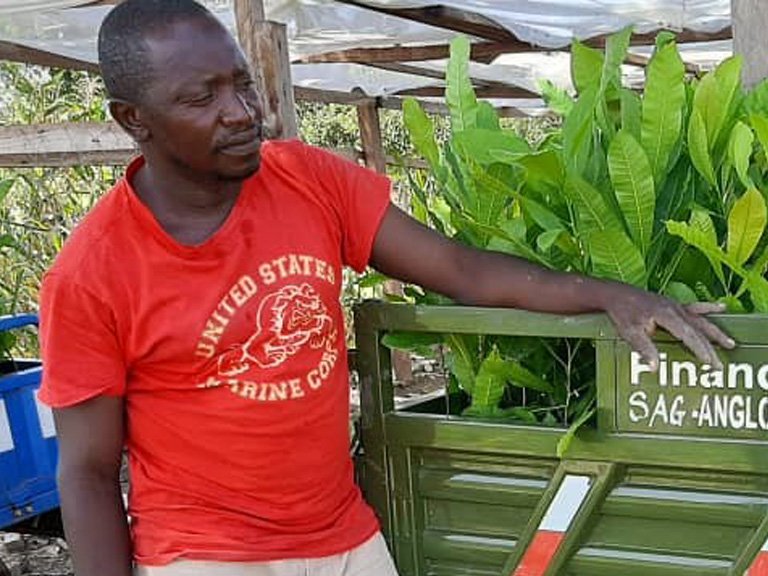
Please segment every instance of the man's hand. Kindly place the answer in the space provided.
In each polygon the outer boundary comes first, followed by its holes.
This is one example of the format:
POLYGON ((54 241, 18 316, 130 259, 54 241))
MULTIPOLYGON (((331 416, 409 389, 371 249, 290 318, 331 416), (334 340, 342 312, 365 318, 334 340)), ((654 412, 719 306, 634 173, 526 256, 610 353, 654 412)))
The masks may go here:
POLYGON ((722 369, 722 363, 715 350, 715 345, 730 349, 736 345, 735 341, 707 319, 705 315, 724 311, 725 306, 715 303, 696 303, 685 306, 661 296, 635 289, 627 288, 626 294, 623 290, 605 306, 605 310, 615 325, 620 336, 636 351, 640 353, 646 363, 656 370, 659 364, 659 353, 651 338, 656 328, 662 328, 678 339, 702 361, 717 369, 722 369))

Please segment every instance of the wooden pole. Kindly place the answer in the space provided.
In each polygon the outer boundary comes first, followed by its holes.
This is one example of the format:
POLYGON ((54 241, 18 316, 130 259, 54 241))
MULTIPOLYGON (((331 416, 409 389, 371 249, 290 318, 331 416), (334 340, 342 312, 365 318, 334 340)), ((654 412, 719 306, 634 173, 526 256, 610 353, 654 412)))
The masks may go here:
POLYGON ((375 98, 367 98, 357 105, 357 113, 360 130, 363 153, 366 166, 380 173, 386 173, 386 158, 383 147, 378 106, 375 98))
POLYGON ((234 4, 238 35, 240 43, 252 69, 258 90, 262 97, 266 127, 271 138, 295 138, 298 134, 295 106, 291 76, 286 27, 282 24, 264 21, 265 14, 262 0, 235 0, 234 4))
MULTIPOLYGON (((375 98, 367 97, 357 88, 353 94, 362 98, 356 106, 360 130, 364 161, 367 167, 383 174, 387 172, 387 161, 383 145, 378 104, 375 98)), ((410 352, 405 351, 394 351, 392 355, 392 365, 396 382, 413 382, 413 375, 410 352)), ((403 295, 402 284, 394 280, 389 280, 384 283, 385 293, 403 295)))
POLYGON ((752 87, 768 76, 768 17, 768 3, 764 0, 731 0, 733 32, 734 40, 734 53, 743 55, 744 61, 743 79, 746 87, 752 87))

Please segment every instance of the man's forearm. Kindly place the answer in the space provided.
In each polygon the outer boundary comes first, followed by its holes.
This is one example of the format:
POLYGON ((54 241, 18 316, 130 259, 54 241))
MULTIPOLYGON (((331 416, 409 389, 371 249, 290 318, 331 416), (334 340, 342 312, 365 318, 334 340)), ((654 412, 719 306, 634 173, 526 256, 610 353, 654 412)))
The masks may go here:
POLYGON ((132 576, 132 560, 130 539, 127 519, 118 482, 114 479, 85 474, 64 473, 59 476, 59 485, 62 511, 66 536, 72 555, 76 576, 132 576))
POLYGON ((474 250, 466 256, 464 267, 467 280, 466 289, 456 296, 464 304, 511 307, 543 312, 566 313, 581 313, 605 310, 609 300, 619 296, 626 300, 631 300, 632 296, 639 291, 627 285, 588 277, 583 275, 549 270, 522 259, 500 253, 474 250))

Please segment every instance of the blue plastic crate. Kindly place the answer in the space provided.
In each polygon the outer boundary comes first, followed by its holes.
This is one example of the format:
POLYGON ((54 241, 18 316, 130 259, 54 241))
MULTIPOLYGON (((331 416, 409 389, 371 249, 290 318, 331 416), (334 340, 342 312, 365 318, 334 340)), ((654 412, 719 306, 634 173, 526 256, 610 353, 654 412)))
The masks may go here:
MULTIPOLYGON (((13 360, 2 364, 3 373, 0 377, 0 530, 58 507, 59 501, 55 478, 58 453, 51 410, 37 400, 36 392, 40 384, 42 369, 39 360, 13 360)), ((37 317, 30 314, 0 317, 0 332, 37 324, 37 317)))

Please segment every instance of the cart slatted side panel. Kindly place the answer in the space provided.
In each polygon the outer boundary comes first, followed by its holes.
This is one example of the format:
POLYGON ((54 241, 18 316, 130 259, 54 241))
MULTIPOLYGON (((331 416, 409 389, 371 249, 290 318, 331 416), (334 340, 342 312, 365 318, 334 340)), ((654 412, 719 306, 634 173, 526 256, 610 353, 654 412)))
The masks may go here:
POLYGON ((557 467, 558 462, 529 458, 507 458, 483 456, 450 451, 414 450, 414 494, 416 502, 414 509, 421 547, 422 573, 432 576, 456 576, 468 574, 467 568, 471 566, 473 575, 498 575, 518 544, 557 467))
POLYGON ((363 403, 363 449, 372 466, 381 471, 378 484, 368 483, 373 500, 404 576, 768 576, 768 360, 768 315, 728 316, 716 320, 740 343, 736 350, 720 352, 725 368, 719 371, 694 359, 678 344, 662 339, 660 369, 654 372, 597 318, 559 317, 518 312, 465 308, 416 307, 373 304, 360 308, 356 320, 363 403), (434 400, 396 411, 387 352, 380 343, 383 332, 399 330, 578 338, 595 340, 597 403, 596 426, 586 425, 562 445, 567 430, 469 417, 452 408, 452 395, 440 405, 434 400))
POLYGON ((723 576, 730 574, 768 515, 768 480, 757 476, 704 473, 691 470, 666 470, 632 467, 611 491, 590 522, 591 526, 581 538, 582 544, 567 563, 563 573, 569 576, 599 576, 619 574, 630 576, 723 576))

